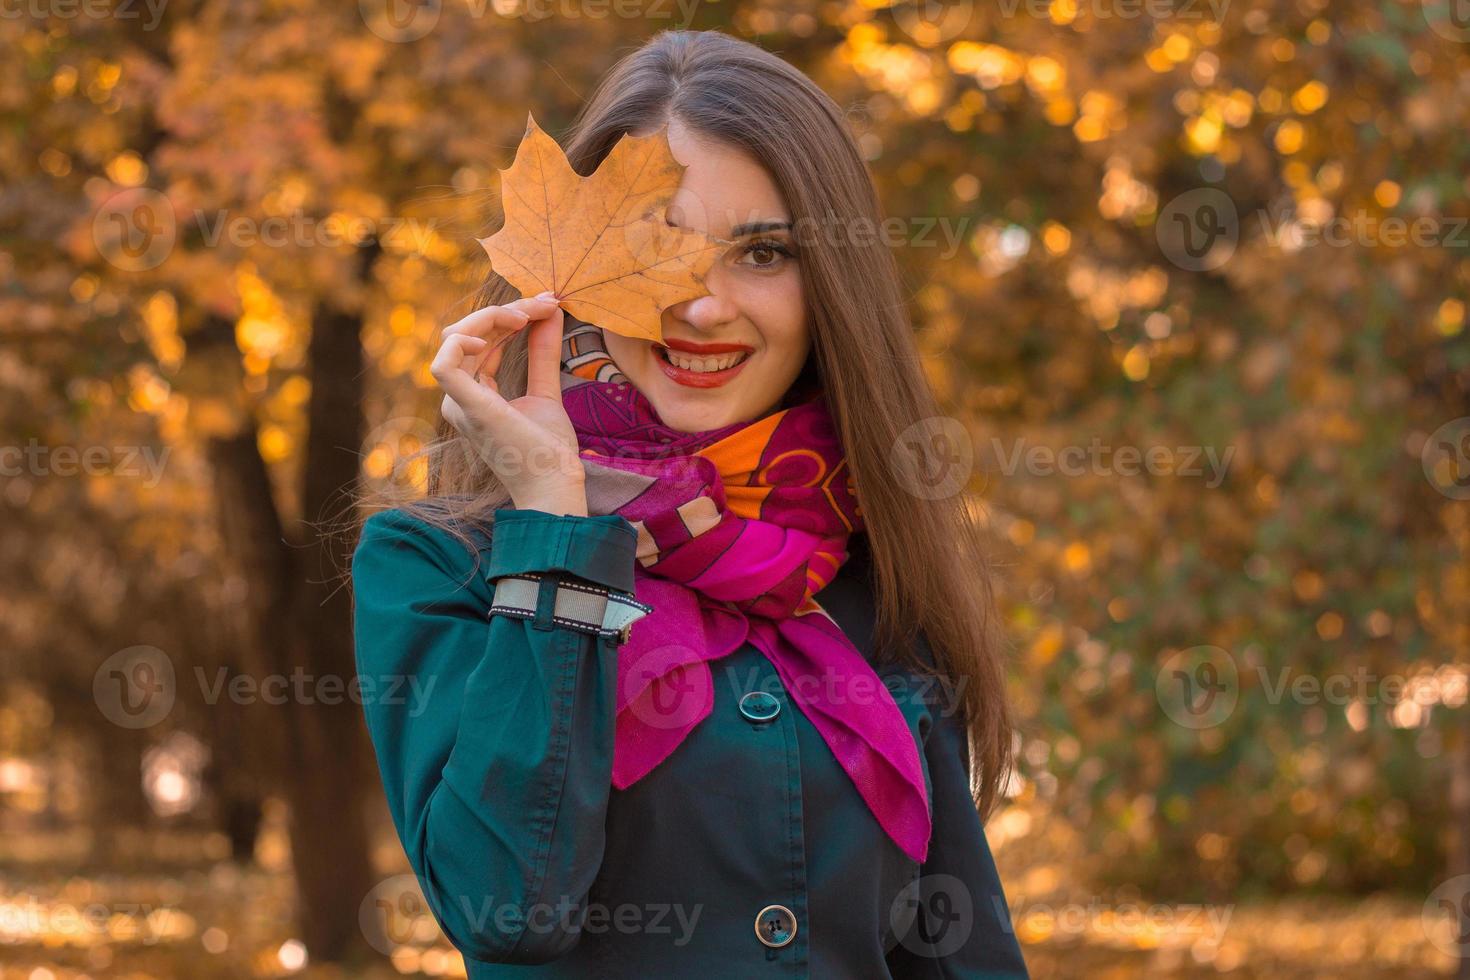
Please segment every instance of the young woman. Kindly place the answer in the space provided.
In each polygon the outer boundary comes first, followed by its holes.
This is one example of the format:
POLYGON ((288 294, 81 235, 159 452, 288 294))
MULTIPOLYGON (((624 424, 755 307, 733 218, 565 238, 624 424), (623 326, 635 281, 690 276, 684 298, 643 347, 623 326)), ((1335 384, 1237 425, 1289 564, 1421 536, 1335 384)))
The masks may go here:
POLYGON ((707 294, 661 311, 663 344, 620 336, 566 316, 552 296, 521 297, 493 276, 473 313, 447 328, 431 371, 443 389, 444 440, 432 461, 429 498, 369 518, 354 557, 358 667, 364 677, 417 677, 414 702, 365 707, 393 819, 428 902, 475 977, 1022 977, 1027 975, 981 824, 1007 775, 1011 735, 990 573, 962 498, 923 492, 905 434, 939 414, 919 367, 892 254, 862 228, 880 227, 875 188, 836 105, 805 76, 761 49, 718 33, 665 32, 615 65, 584 109, 565 146, 573 168, 588 175, 622 136, 667 131, 671 152, 687 168, 668 219, 731 243, 706 275, 707 294))

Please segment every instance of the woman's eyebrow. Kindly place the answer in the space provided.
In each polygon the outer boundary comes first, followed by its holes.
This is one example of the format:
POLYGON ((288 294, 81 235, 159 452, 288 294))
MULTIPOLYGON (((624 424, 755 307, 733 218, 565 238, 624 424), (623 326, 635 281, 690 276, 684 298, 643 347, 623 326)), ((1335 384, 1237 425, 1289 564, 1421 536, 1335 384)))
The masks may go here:
POLYGON ((763 220, 739 225, 732 229, 731 238, 737 238, 768 231, 790 230, 792 226, 791 221, 777 220, 763 220))

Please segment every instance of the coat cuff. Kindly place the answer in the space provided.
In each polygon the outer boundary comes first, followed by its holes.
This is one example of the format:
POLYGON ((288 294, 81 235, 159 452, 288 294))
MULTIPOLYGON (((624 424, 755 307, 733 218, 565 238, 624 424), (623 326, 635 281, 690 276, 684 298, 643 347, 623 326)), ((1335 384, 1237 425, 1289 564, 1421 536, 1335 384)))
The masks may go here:
POLYGON ((565 572, 607 588, 627 592, 633 592, 637 536, 632 524, 619 514, 590 516, 560 515, 533 509, 502 508, 496 511, 491 536, 490 552, 484 574, 487 580, 529 572, 565 572))

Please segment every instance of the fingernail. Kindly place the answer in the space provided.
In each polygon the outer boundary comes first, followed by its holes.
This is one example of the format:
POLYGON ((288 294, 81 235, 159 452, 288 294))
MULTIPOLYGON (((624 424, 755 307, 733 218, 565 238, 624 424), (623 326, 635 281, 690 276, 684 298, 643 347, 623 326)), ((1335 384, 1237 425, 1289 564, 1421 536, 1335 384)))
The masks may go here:
POLYGON ((556 300, 556 294, 554 290, 547 290, 537 295, 535 298, 539 300, 553 301, 556 300))

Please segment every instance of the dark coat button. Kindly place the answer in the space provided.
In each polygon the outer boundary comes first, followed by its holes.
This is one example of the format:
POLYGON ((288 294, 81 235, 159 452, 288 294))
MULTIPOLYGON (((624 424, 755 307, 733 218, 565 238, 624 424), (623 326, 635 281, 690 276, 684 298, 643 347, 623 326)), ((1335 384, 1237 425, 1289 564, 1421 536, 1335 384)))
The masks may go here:
POLYGON ((780 701, 773 695, 764 691, 753 691, 744 695, 741 699, 738 706, 741 713, 752 722, 764 722, 769 721, 777 717, 781 709, 780 701))
POLYGON ((755 920, 755 932, 762 943, 769 947, 778 948, 787 945, 794 939, 797 929, 797 922, 793 913, 786 906, 776 905, 768 905, 760 911, 755 920))

